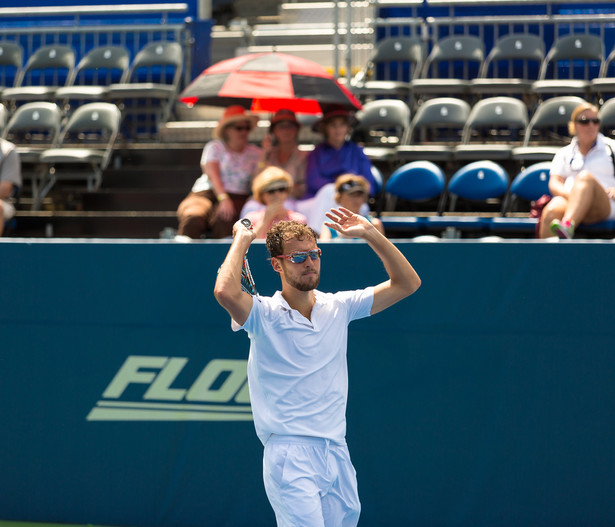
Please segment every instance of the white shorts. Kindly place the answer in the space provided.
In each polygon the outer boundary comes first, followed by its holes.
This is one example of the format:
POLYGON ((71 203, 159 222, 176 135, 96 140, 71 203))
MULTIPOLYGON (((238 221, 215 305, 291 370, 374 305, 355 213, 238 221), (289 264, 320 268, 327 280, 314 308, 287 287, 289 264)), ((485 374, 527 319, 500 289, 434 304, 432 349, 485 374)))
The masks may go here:
POLYGON ((5 200, 0 200, 0 207, 2 208, 2 212, 4 221, 7 221, 11 219, 15 214, 15 209, 12 203, 9 202, 5 200))
POLYGON ((263 465, 263 475, 266 493, 275 513, 278 527, 355 527, 359 521, 360 507, 355 469, 351 462, 347 446, 336 444, 326 439, 301 436, 284 436, 272 435, 265 446, 263 465))

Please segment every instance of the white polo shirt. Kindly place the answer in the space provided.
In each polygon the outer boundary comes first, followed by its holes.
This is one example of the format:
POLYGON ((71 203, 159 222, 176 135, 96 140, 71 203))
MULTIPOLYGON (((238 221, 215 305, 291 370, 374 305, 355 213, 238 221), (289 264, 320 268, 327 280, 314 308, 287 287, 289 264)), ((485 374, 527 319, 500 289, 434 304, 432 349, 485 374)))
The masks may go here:
POLYGON ((579 152, 578 145, 578 140, 575 136, 569 145, 564 147, 556 153, 552 161, 551 166, 550 174, 565 178, 564 186, 566 190, 570 190, 578 173, 586 169, 605 189, 609 187, 615 187, 615 175, 614 164, 609 145, 615 150, 615 143, 609 139, 605 138, 604 134, 599 133, 595 144, 588 153, 584 156, 579 152))
POLYGON ((351 321, 369 316, 373 302, 374 288, 370 287, 363 290, 326 293, 314 290, 316 301, 309 320, 290 307, 279 291, 272 297, 253 296, 253 308, 242 328, 233 322, 233 330, 245 329, 251 340, 248 364, 248 378, 253 416, 258 437, 265 444, 271 434, 309 436, 329 439, 339 444, 345 444, 346 422, 345 418, 348 388, 348 376, 346 360, 348 325, 351 321))

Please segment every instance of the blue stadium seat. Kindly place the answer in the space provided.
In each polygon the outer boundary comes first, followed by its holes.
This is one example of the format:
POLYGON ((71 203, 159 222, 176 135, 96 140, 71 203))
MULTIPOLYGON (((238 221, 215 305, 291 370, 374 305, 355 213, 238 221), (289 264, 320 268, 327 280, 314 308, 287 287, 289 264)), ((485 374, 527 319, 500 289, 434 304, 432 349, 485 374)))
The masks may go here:
MULTIPOLYGON (((386 184, 385 189, 388 198, 387 209, 394 210, 395 206, 396 198, 400 198, 410 201, 424 201, 444 196, 445 178, 441 168, 429 161, 414 161, 404 165, 393 172, 386 184)), ((441 212, 442 199, 438 204, 438 212, 441 212)))
POLYGON ((503 206, 503 213, 507 213, 513 209, 517 199, 517 197, 529 202, 536 200, 545 194, 550 194, 548 184, 551 164, 550 160, 534 164, 522 170, 512 181, 507 197, 503 206))
POLYGON ((474 202, 482 202, 487 205, 488 200, 500 198, 507 192, 509 180, 505 169, 497 163, 486 160, 471 163, 457 170, 450 180, 447 190, 449 200, 449 210, 454 211, 459 197, 474 202))

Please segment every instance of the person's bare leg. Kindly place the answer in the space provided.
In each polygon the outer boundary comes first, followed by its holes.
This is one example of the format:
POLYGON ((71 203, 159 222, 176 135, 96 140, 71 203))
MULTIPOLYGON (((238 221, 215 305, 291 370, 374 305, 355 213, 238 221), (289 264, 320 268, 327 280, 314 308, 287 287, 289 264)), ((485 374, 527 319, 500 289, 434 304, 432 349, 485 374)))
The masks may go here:
POLYGON ((604 189, 588 171, 582 171, 577 177, 570 193, 567 210, 562 218, 562 223, 570 222, 573 225, 578 225, 583 222, 588 223, 593 223, 604 220, 609 216, 610 208, 609 197, 604 189))
POLYGON ((555 196, 544 208, 542 213, 539 234, 540 238, 545 238, 553 236, 553 234, 550 228, 552 221, 556 219, 561 220, 565 214, 568 202, 563 196, 555 196))

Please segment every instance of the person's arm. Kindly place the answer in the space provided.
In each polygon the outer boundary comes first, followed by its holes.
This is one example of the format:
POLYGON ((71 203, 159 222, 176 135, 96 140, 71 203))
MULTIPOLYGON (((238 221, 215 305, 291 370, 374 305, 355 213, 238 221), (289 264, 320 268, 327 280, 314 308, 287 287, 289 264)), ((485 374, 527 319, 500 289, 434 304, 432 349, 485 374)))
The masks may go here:
POLYGON ((216 212, 222 219, 227 221, 231 219, 235 213, 235 208, 232 201, 226 191, 222 182, 220 170, 220 165, 219 161, 208 161, 201 165, 202 171, 208 176, 212 189, 216 196, 219 203, 219 206, 216 212))
POLYGON ((345 237, 364 239, 374 251, 382 261, 389 276, 389 280, 376 285, 374 291, 374 300, 370 314, 378 313, 414 293, 421 286, 421 281, 417 273, 402 253, 364 217, 353 213, 347 209, 341 207, 330 211, 326 214, 330 221, 324 224, 335 230, 345 237))
POLYGON ((11 196, 13 189, 13 183, 9 181, 0 181, 0 199, 6 199, 11 196))
POLYGON ((559 175, 551 174, 549 180, 548 186, 550 192, 552 196, 562 196, 567 198, 569 194, 566 190, 564 184, 565 178, 559 175))
POLYGON ((239 220, 234 226, 234 238, 228 253, 219 271, 214 288, 214 295, 219 304, 228 312, 234 321, 241 325, 246 322, 252 307, 252 296, 242 290, 241 285, 241 279, 243 259, 255 236, 253 231, 245 227, 239 220))

